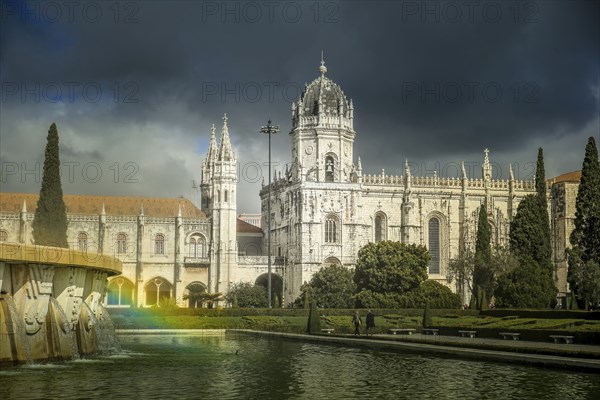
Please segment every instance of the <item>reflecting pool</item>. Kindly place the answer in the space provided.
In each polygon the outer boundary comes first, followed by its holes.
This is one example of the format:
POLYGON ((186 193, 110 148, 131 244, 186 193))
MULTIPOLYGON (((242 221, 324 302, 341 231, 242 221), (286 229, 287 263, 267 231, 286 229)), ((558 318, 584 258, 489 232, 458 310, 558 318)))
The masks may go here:
POLYGON ((100 398, 105 399, 127 398, 226 399, 240 398, 249 399, 342 399, 346 398, 435 399, 453 398, 476 399, 574 399, 592 398, 600 392, 600 376, 596 374, 530 367, 511 364, 441 358, 433 356, 311 343, 220 334, 212 336, 202 335, 132 335, 121 338, 122 350, 114 354, 62 363, 13 367, 3 367, 0 371, 0 399, 100 398))

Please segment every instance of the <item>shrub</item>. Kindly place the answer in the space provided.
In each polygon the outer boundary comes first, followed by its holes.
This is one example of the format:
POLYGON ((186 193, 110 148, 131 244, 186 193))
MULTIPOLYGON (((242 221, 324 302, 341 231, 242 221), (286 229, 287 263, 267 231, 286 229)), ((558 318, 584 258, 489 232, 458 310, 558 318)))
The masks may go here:
POLYGON ((245 282, 247 283, 240 283, 233 286, 229 291, 225 297, 226 302, 231 305, 237 302, 237 306, 243 308, 264 308, 268 307, 268 296, 267 289, 262 286, 254 285, 251 283, 245 282))

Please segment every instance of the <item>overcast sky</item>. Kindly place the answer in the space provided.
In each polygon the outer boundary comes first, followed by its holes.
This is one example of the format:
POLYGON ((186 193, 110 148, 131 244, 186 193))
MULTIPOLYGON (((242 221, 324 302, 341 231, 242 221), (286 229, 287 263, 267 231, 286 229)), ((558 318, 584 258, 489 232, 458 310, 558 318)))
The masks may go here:
POLYGON ((261 178, 255 167, 267 161, 267 138, 258 131, 271 118, 282 130, 273 140, 273 161, 284 164, 290 161, 291 104, 305 84, 317 78, 322 49, 329 76, 355 103, 355 157, 361 156, 364 173, 400 174, 407 157, 416 175, 455 175, 462 159, 478 178, 484 149, 489 147, 496 177, 507 177, 510 162, 519 178, 531 178, 538 147, 544 147, 547 178, 581 168, 585 144, 590 135, 600 140, 599 103, 600 11, 598 1, 466 2, 374 1, 322 2, 98 1, 80 3, 0 0, 0 73, 2 84, 0 124, 1 191, 39 192, 47 128, 55 121, 59 129, 64 193, 82 194, 200 198, 191 185, 197 181, 213 122, 220 136, 223 113, 227 112, 231 138, 242 172, 238 192, 238 212, 258 213, 261 178))

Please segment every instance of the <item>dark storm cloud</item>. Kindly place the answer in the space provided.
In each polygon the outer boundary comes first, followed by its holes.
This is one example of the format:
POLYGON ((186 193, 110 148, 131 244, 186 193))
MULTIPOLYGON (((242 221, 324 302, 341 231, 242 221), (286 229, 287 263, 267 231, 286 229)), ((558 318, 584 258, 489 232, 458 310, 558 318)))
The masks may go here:
MULTIPOLYGON (((36 160, 43 150, 46 131, 52 121, 59 123, 64 157, 81 162, 99 162, 105 170, 114 163, 136 163, 142 182, 125 186, 106 180, 91 185, 84 179, 69 190, 84 193, 192 197, 191 180, 199 180, 200 165, 212 122, 220 135, 222 113, 228 112, 231 137, 241 165, 266 162, 266 139, 257 132, 269 117, 282 127, 273 144, 274 161, 283 164, 289 161, 290 104, 305 84, 316 78, 322 48, 330 76, 355 103, 356 156, 361 155, 365 171, 376 174, 382 169, 399 174, 404 158, 425 164, 424 173, 441 172, 446 162, 480 161, 483 148, 490 147, 494 161, 505 167, 510 162, 523 165, 534 159, 538 145, 546 148, 548 176, 580 167, 586 135, 598 135, 599 8, 597 2, 346 2, 213 2, 165 1, 80 3, 73 13, 58 1, 62 16, 55 23, 46 2, 5 2, 1 3, 0 70, 2 85, 0 153, 4 163, 36 160), (94 9, 101 8, 102 16, 95 21, 94 9), (60 102, 53 99, 57 89, 63 94, 60 102), (25 6, 32 11, 23 18, 25 6)), ((239 211, 257 212, 260 180, 241 177, 239 211)), ((36 183, 4 180, 3 190, 37 191, 36 183)))

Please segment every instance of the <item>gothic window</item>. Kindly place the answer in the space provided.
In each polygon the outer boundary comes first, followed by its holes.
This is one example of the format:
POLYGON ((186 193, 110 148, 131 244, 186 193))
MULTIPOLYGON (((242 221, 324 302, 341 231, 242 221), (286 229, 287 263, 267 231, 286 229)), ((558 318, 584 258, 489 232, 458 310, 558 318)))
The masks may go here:
POLYGON ((121 277, 113 280, 108 284, 107 293, 107 306, 113 306, 130 307, 133 303, 133 284, 128 280, 121 277))
POLYGON ((192 258, 196 256, 196 240, 195 238, 191 238, 189 242, 189 257, 193 257, 192 258))
POLYGON ((117 236, 117 252, 118 254, 122 254, 126 253, 127 243, 127 235, 123 233, 119 233, 117 236))
POLYGON ((78 249, 82 251, 86 251, 87 249, 87 243, 88 237, 86 233, 84 232, 80 232, 78 235, 78 249))
POLYGON ((165 246, 165 239, 164 235, 160 234, 155 235, 154 248, 154 253, 159 255, 164 254, 165 246))
POLYGON ((189 257, 194 258, 201 258, 205 257, 205 243, 203 239, 197 234, 190 238, 189 243, 189 257))
POLYGON ((334 168, 335 168, 334 164, 334 160, 332 156, 327 156, 325 159, 325 181, 328 182, 333 182, 334 180, 334 168))
POLYGON ((5 230, 0 230, 0 242, 6 242, 8 239, 8 232, 5 230))
POLYGON ((328 243, 337 243, 338 241, 337 222, 337 218, 334 216, 329 216, 326 218, 325 225, 325 242, 328 243))
POLYGON ((374 237, 375 243, 382 241, 387 239, 387 220, 385 214, 381 212, 378 212, 375 217, 374 222, 374 237))
POLYGON ((228 192, 226 189, 224 192, 224 202, 227 203, 228 201, 228 192))
POLYGON ((428 227, 428 232, 429 244, 428 248, 431 259, 429 263, 429 274, 440 274, 440 224, 439 219, 434 217, 429 220, 428 227))

